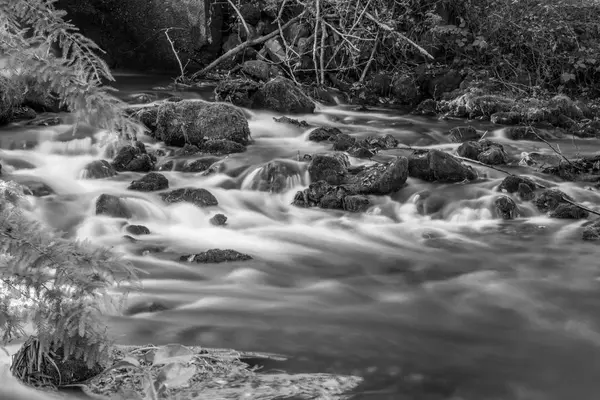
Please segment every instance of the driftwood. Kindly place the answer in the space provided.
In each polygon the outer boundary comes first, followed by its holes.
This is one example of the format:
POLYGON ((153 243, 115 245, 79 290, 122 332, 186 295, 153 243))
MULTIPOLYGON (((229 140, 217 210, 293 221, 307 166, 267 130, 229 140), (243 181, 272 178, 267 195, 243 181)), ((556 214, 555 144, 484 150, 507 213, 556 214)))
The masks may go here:
POLYGON ((191 79, 195 79, 199 77, 204 75, 225 60, 237 54, 243 50, 249 47, 257 45, 263 43, 272 38, 280 34, 284 30, 292 24, 301 19, 305 15, 305 11, 290 20, 282 26, 276 30, 268 34, 252 40, 248 40, 241 44, 230 50, 201 70, 196 72, 192 74, 191 79))

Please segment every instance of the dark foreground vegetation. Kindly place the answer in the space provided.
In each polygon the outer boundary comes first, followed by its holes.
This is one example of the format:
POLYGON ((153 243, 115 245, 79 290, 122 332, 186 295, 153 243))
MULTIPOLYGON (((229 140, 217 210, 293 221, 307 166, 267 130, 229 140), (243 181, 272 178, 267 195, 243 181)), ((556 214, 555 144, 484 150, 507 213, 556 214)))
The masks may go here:
MULTIPOLYGON (((449 132, 450 142, 461 143, 455 155, 436 150, 403 149, 408 153, 391 161, 358 168, 351 166, 347 155, 370 160, 378 153, 400 146, 394 137, 356 139, 334 128, 317 128, 309 134, 313 142, 331 142, 334 154, 305 155, 312 184, 293 199, 296 206, 363 212, 369 205, 369 196, 386 195, 399 190, 409 177, 445 183, 472 181, 480 177, 471 165, 496 168, 508 175, 500 189, 534 205, 555 218, 582 219, 598 214, 559 191, 506 171, 502 165, 528 165, 554 177, 597 185, 600 174, 600 158, 596 155, 563 156, 551 141, 566 137, 600 138, 598 98, 600 89, 600 3, 594 0, 566 1, 455 0, 253 1, 168 0, 169 18, 153 20, 155 2, 105 0, 97 1, 0 0, 0 48, 3 58, 0 79, 0 124, 29 119, 45 124, 54 122, 34 119, 40 111, 69 111, 92 124, 118 134, 122 140, 114 150, 113 161, 92 162, 86 169, 87 178, 102 178, 124 171, 149 172, 145 177, 132 183, 130 190, 152 191, 168 189, 168 180, 157 171, 174 169, 209 173, 215 161, 176 165, 147 150, 135 137, 144 132, 186 154, 224 155, 244 152, 253 140, 242 107, 269 110, 286 115, 313 113, 318 103, 334 103, 336 97, 364 109, 374 105, 403 106, 420 115, 465 120, 465 124, 449 132), (174 76, 173 88, 191 88, 201 80, 217 80, 215 94, 220 103, 195 102, 172 98, 133 108, 114 98, 106 84, 113 80, 108 63, 114 66, 166 69, 174 76), (539 160, 534 153, 517 159, 467 123, 474 119, 505 126, 510 139, 543 141, 556 153, 553 159, 539 160), (65 21, 73 17, 100 47, 65 21), (113 36, 93 25, 100 19, 113 36)), ((136 270, 108 250, 68 240, 34 221, 24 197, 32 191, 11 182, 2 182, 0 241, 0 330, 6 343, 24 334, 23 325, 32 322, 33 333, 13 359, 11 373, 27 384, 49 388, 81 382, 118 369, 136 371, 129 380, 130 389, 152 399, 170 394, 169 390, 193 382, 194 390, 217 390, 196 377, 210 366, 219 379, 240 379, 250 386, 260 379, 250 373, 239 355, 216 355, 180 346, 137 348, 128 353, 115 347, 106 333, 102 315, 119 309, 111 292, 118 285, 135 290, 136 270)), ((214 205, 218 200, 205 189, 179 189, 161 194, 165 203, 189 202, 201 207, 214 205)), ((257 190, 279 192, 288 170, 285 164, 272 164, 259 179, 257 190)), ((250 256, 230 250, 212 250, 202 254, 182 256, 182 261, 213 262, 248 260, 250 256)), ((103 194, 96 202, 96 214, 129 217, 119 198, 103 194)), ((512 219, 519 215, 516 204, 509 196, 500 196, 493 205, 498 218, 512 219)), ((583 229, 582 239, 599 240, 600 226, 596 219, 583 229)), ((305 122, 284 116, 279 122, 308 128, 305 122)), ((94 387, 99 394, 115 394, 96 380, 94 387)), ((429 194, 423 193, 420 207, 427 213, 429 194)), ((345 390, 358 382, 340 382, 338 390, 345 390)), ((224 224, 227 218, 215 216, 215 224, 224 224)))

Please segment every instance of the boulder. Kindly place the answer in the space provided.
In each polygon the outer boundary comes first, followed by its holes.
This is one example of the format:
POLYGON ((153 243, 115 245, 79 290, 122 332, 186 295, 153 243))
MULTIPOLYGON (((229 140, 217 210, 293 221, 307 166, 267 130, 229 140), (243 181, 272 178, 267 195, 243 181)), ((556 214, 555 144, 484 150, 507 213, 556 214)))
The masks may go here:
POLYGON ((132 181, 128 188, 129 190, 142 191, 146 192, 162 190, 167 189, 169 185, 168 179, 162 174, 155 172, 151 172, 143 177, 137 180, 132 181))
POLYGON ((545 189, 536 196, 535 200, 535 204, 539 211, 544 213, 549 212, 555 211, 561 204, 569 204, 563 199, 573 200, 563 192, 557 189, 545 189))
POLYGON ((316 106, 314 102, 296 86, 293 82, 286 78, 282 77, 277 77, 264 84, 253 96, 252 108, 261 109, 265 109, 282 113, 287 114, 312 113, 316 106))
POLYGON ((105 215, 116 218, 126 218, 128 219, 132 217, 131 211, 127 208, 123 202, 119 197, 112 195, 105 194, 101 194, 96 201, 95 209, 96 211, 96 215, 105 215))
POLYGON ((588 241, 600 241, 600 220, 595 220, 595 221, 584 227, 583 231, 582 232, 582 239, 588 241))
POLYGON ((566 203, 561 203, 548 215, 552 218, 567 219, 583 219, 588 217, 589 213, 585 210, 572 204, 566 203))
POLYGON ((332 185, 338 185, 344 182, 345 180, 349 163, 347 159, 335 154, 316 154, 312 159, 309 165, 308 170, 311 182, 324 181, 332 185))
POLYGON ((349 195, 344 198, 343 205, 343 209, 350 212, 363 212, 368 209, 370 204, 369 200, 366 196, 360 195, 349 195))
POLYGON ((268 81, 271 77, 271 65, 265 61, 257 60, 252 60, 242 63, 242 72, 258 80, 264 81, 268 81))
POLYGON ((349 177, 348 182, 352 192, 360 194, 385 195, 393 193, 397 191, 404 186, 408 177, 409 163, 407 157, 399 156, 393 161, 383 164, 378 163, 368 167, 355 175, 349 177))
POLYGON ((142 143, 141 146, 135 145, 137 146, 128 145, 119 149, 112 163, 113 168, 117 171, 148 172, 154 169, 154 162, 150 156, 146 152, 142 143))
POLYGON ((438 110, 438 106, 437 102, 433 99, 425 99, 420 103, 412 113, 416 115, 429 116, 433 116, 437 115, 438 110))
POLYGON ((356 141, 356 139, 349 135, 344 133, 342 133, 338 135, 333 139, 333 150, 338 151, 346 151, 353 147, 356 141))
POLYGON ((129 234, 140 236, 138 235, 146 235, 150 234, 150 230, 146 227, 142 225, 127 225, 125 229, 129 234))
POLYGON ((515 219, 518 215, 518 209, 516 204, 513 199, 505 195, 497 197, 494 201, 494 208, 496 213, 501 219, 508 220, 515 219))
POLYGON ((302 171, 300 168, 298 163, 288 160, 274 160, 261 167, 253 177, 249 188, 252 190, 277 193, 281 193, 290 187, 289 182, 296 179, 298 184, 302 181, 301 177, 302 171))
POLYGON ((523 177, 514 175, 510 175, 505 178, 499 186, 497 191, 504 191, 510 193, 514 193, 519 191, 521 186, 527 186, 531 191, 535 191, 537 187, 534 181, 528 178, 523 177))
POLYGON ((174 156, 179 157, 184 157, 192 155, 194 155, 201 152, 200 148, 198 146, 187 143, 182 147, 183 148, 178 149, 174 152, 174 156))
POLYGON ((218 101, 224 101, 229 102, 236 106, 248 108, 251 108, 253 103, 253 97, 261 86, 261 84, 249 79, 235 79, 233 80, 221 80, 215 88, 215 99, 218 101))
POLYGON ((495 113, 490 116, 490 121, 495 124, 508 125, 515 125, 521 123, 521 114, 517 112, 513 112, 507 111, 509 112, 499 112, 495 113))
POLYGON ((117 175, 117 172, 109 162, 105 160, 95 160, 85 165, 80 174, 80 179, 99 179, 111 177, 117 175))
POLYGON ((479 140, 480 136, 475 128, 471 126, 461 126, 450 129, 449 134, 449 138, 451 142, 457 143, 461 143, 466 141, 479 140))
POLYGON ((320 127, 315 129, 309 133, 308 138, 311 141, 317 142, 328 141, 334 141, 337 136, 342 134, 341 130, 335 127, 320 127))
POLYGON ((202 101, 184 100, 177 103, 163 103, 158 109, 156 138, 163 141, 168 145, 183 146, 187 143, 201 147, 205 141, 225 139, 244 145, 248 144, 250 137, 250 132, 248 123, 242 111, 232 105, 221 103, 211 103, 202 101))
POLYGON ((491 165, 505 164, 508 160, 508 156, 504 150, 502 145, 486 139, 477 142, 471 141, 461 144, 457 150, 459 156, 479 161, 486 164, 491 165))
POLYGON ((224 226, 226 223, 228 218, 223 214, 215 214, 209 221, 210 223, 215 226, 224 226))
POLYGON ((209 169, 212 165, 221 159, 217 157, 203 157, 198 159, 186 161, 185 163, 175 165, 175 170, 179 170, 182 172, 190 172, 194 173, 203 172, 209 169))
POLYGON ((437 150, 428 150, 424 151, 420 150, 414 152, 408 159, 408 172, 409 176, 427 181, 449 182, 461 182, 467 180, 473 180, 477 178, 477 173, 473 168, 466 166, 454 157, 444 152, 437 150))
POLYGON ((214 195, 207 190, 202 188, 182 188, 159 194, 165 203, 189 202, 201 208, 218 205, 218 202, 214 195))
POLYGON ((214 154, 219 155, 223 155, 237 153, 241 153, 247 150, 244 145, 234 141, 225 139, 217 139, 215 140, 208 140, 203 143, 201 147, 201 150, 206 153, 214 154))
POLYGON ((49 186, 45 183, 40 181, 34 180, 25 180, 23 181, 19 180, 19 184, 23 186, 25 194, 34 196, 35 197, 44 197, 50 195, 55 194, 55 191, 49 186))
POLYGON ((250 255, 244 254, 234 250, 228 249, 224 250, 216 249, 210 249, 208 251, 192 255, 185 255, 180 257, 180 261, 185 262, 208 263, 221 263, 225 262, 246 261, 253 259, 250 255))
POLYGON ((348 150, 348 154, 349 154, 353 157, 366 159, 370 159, 375 155, 372 151, 360 144, 354 146, 348 150))
POLYGON ((506 131, 506 135, 509 139, 516 140, 520 140, 537 141, 541 138, 546 139, 550 139, 549 135, 533 127, 529 126, 515 126, 507 129, 506 131))

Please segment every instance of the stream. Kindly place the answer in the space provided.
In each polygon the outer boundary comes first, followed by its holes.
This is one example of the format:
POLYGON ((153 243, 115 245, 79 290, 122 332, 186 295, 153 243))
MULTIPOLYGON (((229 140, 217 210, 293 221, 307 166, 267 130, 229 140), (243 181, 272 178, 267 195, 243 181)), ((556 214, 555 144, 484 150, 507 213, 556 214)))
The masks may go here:
MULTIPOLYGON (((246 109, 253 141, 246 152, 228 156, 216 174, 161 171, 169 179, 169 188, 194 187, 209 189, 220 205, 201 209, 186 203, 166 205, 155 192, 145 193, 126 190, 130 182, 144 175, 127 171, 106 179, 82 180, 81 169, 92 160, 106 159, 106 133, 81 125, 74 136, 72 121, 65 113, 62 125, 36 128, 20 123, 0 129, 0 158, 5 178, 23 182, 43 182, 56 193, 31 199, 37 217, 71 237, 114 248, 145 273, 141 275, 143 289, 129 296, 130 310, 152 304, 158 310, 111 317, 108 326, 120 344, 173 343, 280 353, 292 357, 283 365, 274 367, 293 372, 332 372, 366 377, 355 399, 482 399, 533 400, 596 399, 600 390, 600 297, 598 244, 581 240, 582 221, 550 219, 530 203, 516 199, 522 216, 512 221, 497 220, 490 210, 504 173, 475 165, 481 179, 471 183, 441 184, 408 179, 406 187, 391 196, 371 196, 371 207, 364 213, 292 207, 294 194, 308 185, 307 163, 297 161, 298 155, 329 151, 331 144, 308 142, 310 129, 274 122, 280 114, 246 109), (135 242, 124 239, 124 219, 95 215, 95 199, 102 193, 124 196, 134 216, 128 223, 145 225, 152 232, 135 242), (253 191, 253 181, 266 162, 281 159, 297 170, 282 194, 253 191), (254 260, 219 264, 180 263, 179 256, 214 249, 232 249, 251 255, 254 260), (441 206, 437 219, 420 215, 417 209, 418 192, 427 189, 436 194, 441 206), (208 220, 219 212, 228 217, 226 226, 213 226, 208 220)), ((444 121, 382 108, 360 113, 348 105, 320 106, 313 115, 292 116, 315 126, 334 126, 356 137, 392 134, 402 145, 453 150, 459 145, 449 142, 446 131, 467 121, 444 121)), ((577 183, 562 182, 525 167, 509 168, 511 172, 531 176, 546 185, 556 185, 579 203, 600 211, 600 193, 577 183)), ((502 143, 511 155, 534 151, 551 154, 552 150, 542 142, 514 141, 504 138, 502 128, 486 122, 472 122, 480 130, 490 130, 486 137, 502 143)), ((117 86, 123 98, 168 83, 167 78, 117 73, 117 86)), ((590 154, 600 150, 597 139, 567 139, 555 142, 565 155, 590 154)), ((186 98, 212 100, 212 86, 194 91, 168 92, 186 98)), ((382 162, 408 151, 399 149, 380 152, 374 159, 382 162)), ((141 136, 149 151, 166 147, 163 143, 141 136)), ((372 162, 350 158, 353 165, 372 162)))

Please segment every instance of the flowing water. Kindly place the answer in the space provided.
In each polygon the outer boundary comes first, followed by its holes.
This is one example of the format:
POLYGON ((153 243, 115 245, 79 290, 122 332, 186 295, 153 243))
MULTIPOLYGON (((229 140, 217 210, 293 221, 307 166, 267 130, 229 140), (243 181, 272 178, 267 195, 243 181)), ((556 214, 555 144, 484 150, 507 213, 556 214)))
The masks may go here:
MULTIPOLYGON (((600 390, 600 295, 598 246, 581 240, 581 221, 552 220, 536 211, 531 204, 518 201, 522 217, 510 222, 494 218, 492 203, 504 174, 477 166, 481 179, 471 184, 432 184, 409 178, 406 187, 391 196, 372 197, 372 206, 363 214, 295 207, 290 204, 296 191, 309 185, 305 163, 297 162, 297 155, 325 151, 331 146, 307 141, 310 130, 273 122, 274 113, 247 111, 253 142, 245 153, 228 156, 216 174, 165 172, 171 189, 190 186, 209 189, 219 201, 219 206, 203 209, 186 204, 165 205, 156 193, 128 192, 128 183, 143 174, 127 172, 102 180, 82 180, 81 169, 90 161, 106 158, 104 132, 81 126, 75 136, 68 120, 56 127, 31 128, 23 124, 10 126, 0 133, 1 158, 9 180, 45 182, 57 194, 32 199, 36 216, 68 235, 121 250, 142 271, 143 289, 129 298, 132 305, 157 304, 157 311, 112 318, 108 324, 122 344, 177 343, 283 353, 294 357, 283 368, 292 371, 355 373, 367 378, 357 399, 596 399, 600 390), (124 196, 134 216, 129 222, 147 226, 152 233, 133 243, 124 239, 124 220, 95 215, 95 199, 102 193, 124 196), (287 180, 288 189, 279 195, 253 190, 255 179, 266 162, 281 159, 298 172, 287 180), (252 255, 253 261, 216 264, 190 264, 177 262, 179 255, 197 253, 215 248, 232 249, 252 255), (440 210, 435 218, 419 215, 416 205, 418 191, 429 189, 438 196, 440 210), (228 216, 225 227, 212 226, 208 220, 218 212, 228 216)), ((444 132, 458 123, 416 117, 393 110, 353 111, 351 106, 320 106, 316 114, 300 116, 312 125, 335 126, 355 136, 392 134, 404 145, 453 149, 444 132)), ((501 129, 480 125, 479 129, 491 128, 487 136, 503 143, 513 155, 525 151, 552 152, 544 143, 506 141, 501 129)), ((600 194, 581 185, 555 181, 561 189, 587 207, 600 209, 600 194)), ((123 96, 165 83, 150 77, 121 75, 118 82, 123 96)), ((561 151, 592 153, 599 149, 595 140, 560 141, 561 151)), ((210 99, 211 87, 194 92, 177 93, 182 97, 210 99)), ((394 149, 377 155, 379 161, 407 152, 394 149)), ((142 139, 150 150, 165 147, 146 136, 142 139)), ((511 171, 534 175, 532 170, 515 168, 511 171)), ((548 177, 539 176, 540 183, 551 184, 548 177)))

